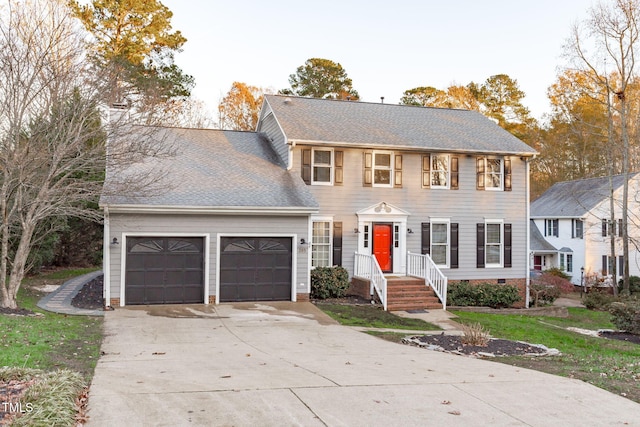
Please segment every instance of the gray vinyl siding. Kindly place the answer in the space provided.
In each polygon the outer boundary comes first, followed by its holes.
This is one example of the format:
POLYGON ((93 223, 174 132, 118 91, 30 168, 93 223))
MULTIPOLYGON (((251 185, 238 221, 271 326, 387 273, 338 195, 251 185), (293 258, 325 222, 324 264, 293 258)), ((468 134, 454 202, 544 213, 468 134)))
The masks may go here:
POLYGON ((258 131, 265 134, 271 142, 274 149, 284 165, 288 165, 289 148, 285 137, 273 113, 267 113, 261 120, 259 126, 258 131))
MULTIPOLYGON (((429 222, 431 218, 450 218, 450 223, 459 223, 459 269, 442 269, 450 280, 511 279, 526 277, 527 247, 527 226, 526 168, 524 162, 518 157, 512 156, 512 191, 476 191, 476 156, 459 154, 459 190, 422 188, 422 155, 427 153, 395 151, 403 156, 402 168, 403 188, 363 187, 363 149, 341 149, 344 153, 344 182, 342 186, 328 186, 314 185, 308 186, 321 207, 318 215, 333 216, 333 221, 343 221, 343 265, 352 275, 354 258, 358 243, 358 235, 353 232, 358 220, 355 213, 383 201, 409 213, 407 227, 414 232, 406 235, 407 250, 416 253, 421 252, 421 223, 429 222), (483 223, 488 219, 502 220, 506 224, 512 224, 512 268, 476 268, 476 223, 483 223)), ((297 146, 293 154, 294 170, 300 174, 302 147, 297 146)))
POLYGON ((217 234, 277 235, 279 233, 285 235, 297 234, 296 239, 293 243, 293 250, 297 252, 297 260, 296 289, 297 293, 309 293, 309 261, 305 245, 299 245, 300 239, 308 240, 308 216, 289 216, 193 215, 145 214, 120 214, 110 213, 110 240, 116 237, 121 245, 110 245, 110 284, 111 298, 119 298, 121 289, 121 251, 126 249, 124 243, 123 232, 131 235, 152 233, 159 236, 168 236, 185 233, 200 234, 209 234, 210 239, 209 256, 209 294, 214 296, 216 287, 217 234))

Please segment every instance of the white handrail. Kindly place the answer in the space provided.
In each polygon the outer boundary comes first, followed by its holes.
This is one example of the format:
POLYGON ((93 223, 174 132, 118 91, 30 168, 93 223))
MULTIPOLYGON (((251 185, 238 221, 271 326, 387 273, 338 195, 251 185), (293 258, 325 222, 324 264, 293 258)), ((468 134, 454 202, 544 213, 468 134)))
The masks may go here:
POLYGON ((417 254, 409 252, 407 254, 407 275, 424 279, 427 286, 431 286, 435 293, 443 304, 443 310, 446 310, 447 300, 447 278, 435 264, 429 255, 417 254))
POLYGON ((387 311, 387 280, 384 276, 382 271, 374 255, 363 254, 355 252, 354 277, 365 279, 370 281, 371 287, 371 295, 375 290, 383 305, 383 309, 387 311))

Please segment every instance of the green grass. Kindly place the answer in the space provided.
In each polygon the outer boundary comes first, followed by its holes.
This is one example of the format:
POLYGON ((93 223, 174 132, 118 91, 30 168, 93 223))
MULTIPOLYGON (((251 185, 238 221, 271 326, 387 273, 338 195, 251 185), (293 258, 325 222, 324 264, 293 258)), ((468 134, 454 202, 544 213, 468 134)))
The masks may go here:
POLYGON ((610 321, 608 313, 591 311, 583 308, 569 308, 569 318, 560 318, 494 314, 470 312, 454 312, 458 317, 456 321, 467 324, 476 322, 487 328, 493 337, 514 340, 519 340, 558 349, 563 355, 555 357, 523 358, 519 357, 496 358, 497 361, 568 377, 580 379, 640 403, 640 345, 626 342, 593 337, 566 330, 567 326, 593 330, 604 329, 616 329, 610 321))
POLYGON ((35 305, 44 294, 34 288, 44 284, 60 284, 68 279, 96 269, 82 269, 59 271, 28 278, 24 281, 18 294, 18 306, 43 315, 37 316, 16 316, 0 314, 0 367, 4 366, 41 369, 47 371, 65 368, 78 372, 85 378, 90 379, 99 355, 99 350, 102 338, 102 317, 72 316, 48 312, 40 309, 35 305))
POLYGON ((345 305, 319 302, 316 306, 342 325, 368 327, 382 329, 427 330, 440 330, 441 328, 437 326, 420 319, 399 317, 377 307, 353 305, 345 305))

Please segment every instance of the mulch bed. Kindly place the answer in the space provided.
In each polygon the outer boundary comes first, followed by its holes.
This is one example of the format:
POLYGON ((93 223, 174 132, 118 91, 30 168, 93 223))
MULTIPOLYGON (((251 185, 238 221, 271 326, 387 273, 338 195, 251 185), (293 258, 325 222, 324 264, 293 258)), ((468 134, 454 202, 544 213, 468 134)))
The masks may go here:
POLYGON ((479 357, 516 356, 539 356, 553 354, 559 354, 557 351, 549 349, 543 346, 502 339, 491 339, 486 346, 478 346, 463 344, 460 336, 448 335, 443 334, 437 335, 432 335, 414 336, 403 339, 404 343, 418 346, 433 350, 448 352, 458 354, 479 357))
POLYGON ((13 309, 0 307, 0 314, 10 315, 23 316, 34 316, 38 314, 34 312, 33 311, 21 308, 13 309))
POLYGON ((97 277, 83 286, 78 293, 72 300, 71 304, 75 307, 85 309, 99 309, 103 308, 103 275, 97 277))
POLYGON ((630 333, 626 332, 616 331, 600 331, 598 336, 608 339, 612 339, 630 342, 637 344, 640 344, 640 335, 630 333))

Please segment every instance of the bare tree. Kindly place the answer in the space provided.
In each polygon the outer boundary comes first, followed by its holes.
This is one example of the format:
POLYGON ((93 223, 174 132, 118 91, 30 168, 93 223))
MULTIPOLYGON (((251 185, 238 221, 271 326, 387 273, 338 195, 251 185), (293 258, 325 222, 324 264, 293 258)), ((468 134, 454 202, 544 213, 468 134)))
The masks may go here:
MULTIPOLYGON (((108 128, 103 125, 104 108, 100 103, 102 89, 100 76, 89 64, 84 53, 84 33, 63 0, 9 0, 5 8, 0 9, 0 285, 0 307, 17 308, 16 296, 27 269, 30 251, 41 239, 55 232, 60 218, 72 216, 100 220, 101 212, 91 207, 91 202, 97 201, 102 188, 106 159, 105 143, 112 132, 125 130, 124 123, 108 128)), ((121 143, 112 162, 134 161, 154 147, 148 137, 121 143)))
POLYGON ((630 98, 627 89, 636 77, 635 54, 638 47, 640 8, 639 0, 614 0, 610 6, 601 2, 591 9, 589 17, 583 24, 575 26, 568 47, 568 53, 575 61, 576 68, 589 70, 597 81, 611 97, 608 103, 613 120, 609 132, 609 140, 614 141, 614 134, 620 139, 622 172, 624 179, 621 214, 622 218, 623 260, 624 260, 623 287, 624 292, 629 292, 629 243, 628 226, 629 216, 628 212, 630 161, 631 150, 630 139, 630 127, 632 121, 629 114, 631 104, 639 100, 630 98), (613 78, 609 78, 606 68, 607 60, 614 67, 613 78))

